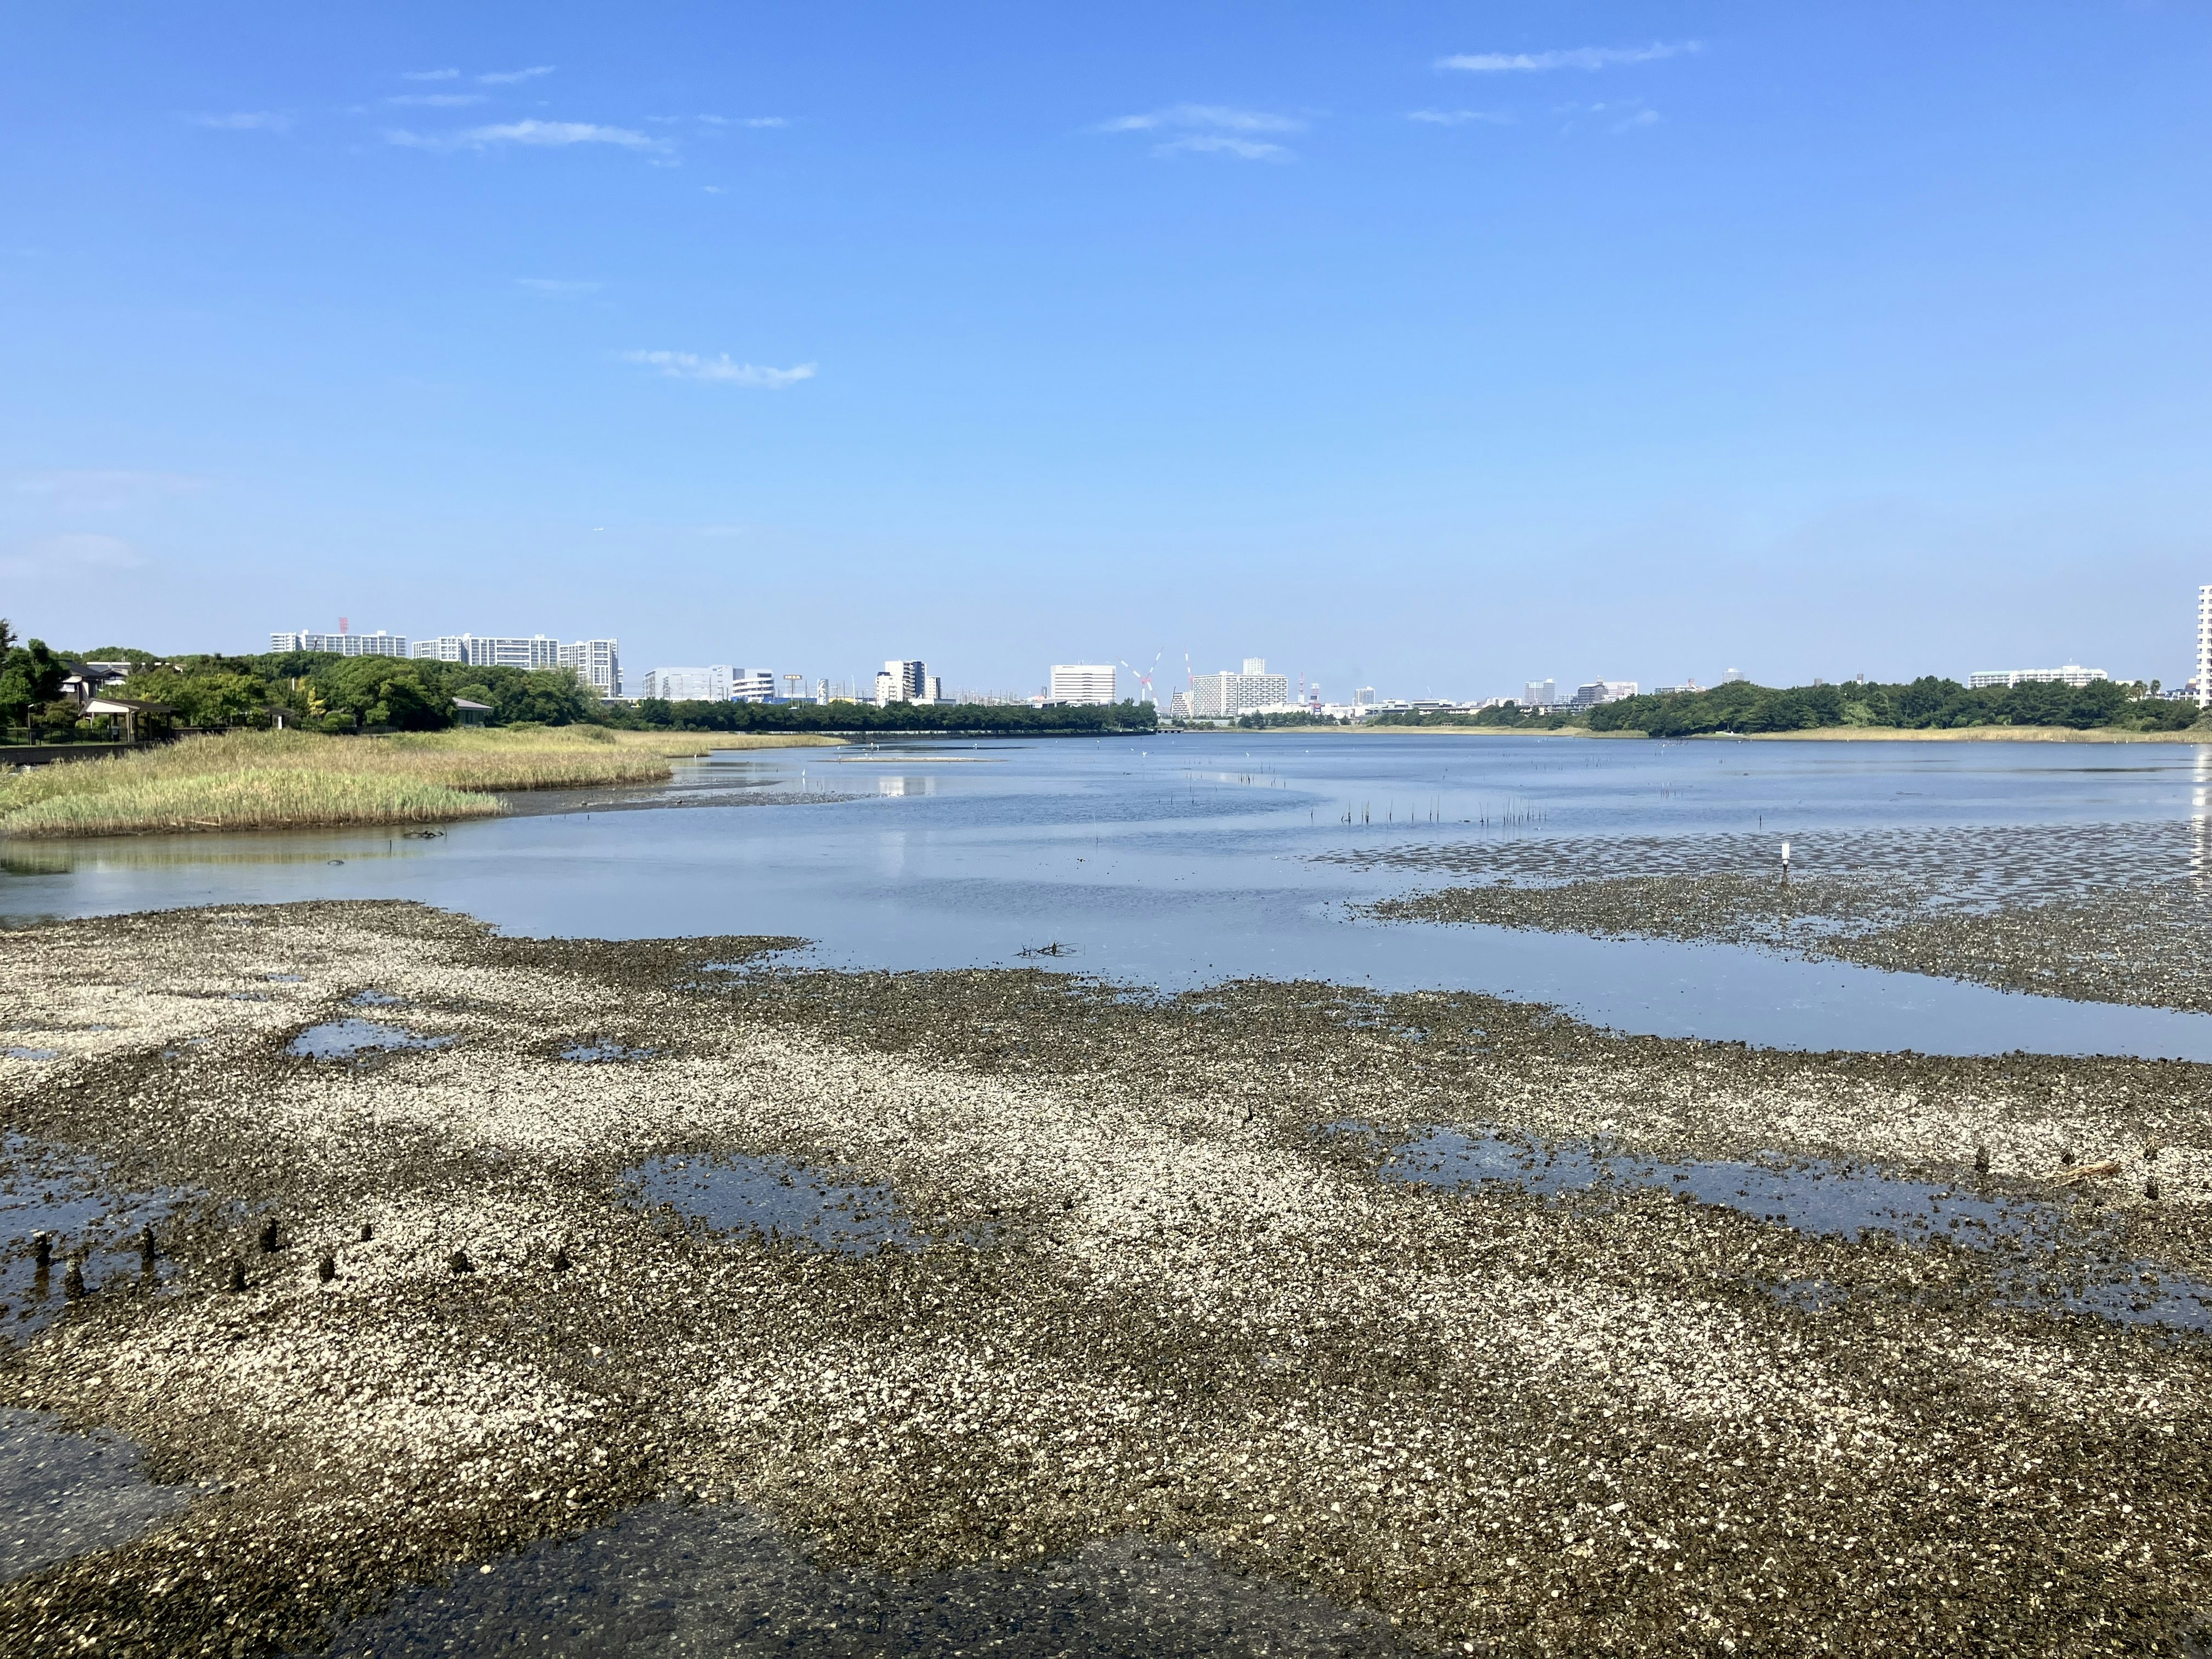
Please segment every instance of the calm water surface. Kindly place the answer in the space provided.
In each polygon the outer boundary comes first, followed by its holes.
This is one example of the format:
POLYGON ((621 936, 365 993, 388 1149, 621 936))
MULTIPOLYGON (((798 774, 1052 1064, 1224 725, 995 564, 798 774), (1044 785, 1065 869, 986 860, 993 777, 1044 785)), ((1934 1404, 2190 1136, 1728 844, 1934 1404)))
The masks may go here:
POLYGON ((1732 946, 1601 940, 1481 927, 1373 924, 1352 919, 1348 907, 1437 880, 1315 862, 1314 854, 1459 839, 1668 835, 1945 825, 2030 825, 2212 819, 2212 766, 2191 746, 1597 741, 1523 737, 1214 734, 726 753, 689 773, 748 782, 747 799, 830 792, 854 797, 835 804, 706 805, 521 817, 459 824, 428 842, 375 833, 133 838, 11 850, 0 863, 0 921, 192 905, 324 897, 407 897, 461 910, 519 933, 609 937, 784 933, 815 941, 807 959, 826 965, 910 969, 1031 963, 1170 990, 1243 975, 1322 979, 1384 988, 1467 988, 1548 1000, 1615 1028, 1798 1047, 2133 1053, 2212 1060, 2212 1017, 2042 999, 1841 964, 1796 963, 1732 946))

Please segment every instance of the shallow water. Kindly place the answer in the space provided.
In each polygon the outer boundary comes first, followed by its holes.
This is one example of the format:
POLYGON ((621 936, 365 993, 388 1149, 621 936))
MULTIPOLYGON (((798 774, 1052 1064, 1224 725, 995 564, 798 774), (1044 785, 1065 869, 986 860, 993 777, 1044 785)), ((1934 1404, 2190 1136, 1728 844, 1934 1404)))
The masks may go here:
POLYGON ((719 1231, 804 1240, 818 1248, 862 1255, 893 1245, 912 1248, 922 1242, 913 1234, 891 1188, 842 1182, 787 1159, 726 1154, 714 1157, 665 1157, 647 1161, 626 1173, 626 1182, 639 1203, 670 1206, 678 1214, 719 1231))
POLYGON ((0 1137, 0 1333, 19 1340, 44 1328, 66 1307, 65 1277, 70 1257, 82 1250, 81 1272, 88 1294, 126 1282, 157 1288, 174 1271, 174 1261, 161 1249, 167 1224, 190 1201, 191 1194, 171 1191, 135 1192, 124 1189, 95 1160, 40 1146, 22 1135, 0 1137), (155 1231, 156 1255, 149 1266, 142 1251, 142 1233, 149 1226, 155 1231), (42 1234, 49 1240, 52 1262, 43 1269, 36 1262, 36 1240, 42 1234))
MULTIPOLYGON (((2012 1195, 1993 1187, 1920 1181, 1864 1164, 1841 1165, 1826 1161, 1662 1160, 1621 1154, 1594 1140, 1538 1141, 1437 1127, 1385 1153, 1376 1172, 1384 1180, 1453 1189, 1497 1182, 1540 1197, 1638 1188, 1670 1190, 1814 1237, 1884 1236, 1923 1249, 1939 1238, 1953 1248, 1990 1250, 2008 1242, 2041 1251, 2067 1246, 2073 1259, 2091 1258, 2095 1270, 2087 1279, 2007 1267, 2007 1276, 2020 1282, 2007 1299, 2024 1306, 2055 1308, 2121 1321, 2212 1332, 2212 1285, 2148 1262, 2101 1261, 2104 1232, 2061 1204, 2012 1195)), ((1795 1281, 1771 1289, 1784 1299, 1814 1311, 1842 1304, 1844 1291, 1817 1281, 1795 1281)), ((2035 1259, 2016 1250, 2008 1261, 2035 1259)))
POLYGON ((459 1041, 453 1036, 434 1036, 357 1018, 349 1018, 310 1026, 298 1034, 287 1047, 288 1054, 324 1060, 353 1060, 365 1054, 413 1048, 437 1048, 459 1041))
POLYGON ((2006 827, 2153 824, 2181 828, 2134 838, 2130 872, 2144 879, 2212 878, 2212 758, 2189 746, 1617 742, 1522 737, 1220 734, 1047 742, 919 744, 877 751, 743 751, 684 771, 672 798, 699 798, 702 779, 726 778, 757 799, 865 791, 859 799, 775 807, 693 806, 467 822, 428 842, 381 833, 150 837, 11 848, 0 860, 0 921, 232 901, 398 896, 448 906, 520 933, 608 937, 770 933, 811 939, 823 965, 911 969, 1036 963, 1039 947, 1060 945, 1049 965, 1142 987, 1178 990, 1240 975, 1318 979, 1386 988, 1468 988, 1547 1001, 1613 1028, 1806 1048, 2138 1054, 2212 1060, 2212 1016, 2077 1003, 1856 966, 1792 961, 1741 947, 1356 921, 1352 908, 1437 881, 1376 855, 1446 847, 1712 835, 1741 845, 1875 829, 1939 847, 1962 825, 2000 857, 2006 827))
POLYGON ((188 1502, 191 1494, 185 1488, 155 1486, 142 1473, 138 1448, 105 1430, 82 1435, 65 1431, 53 1413, 0 1407, 0 1583, 9 1582, 81 1553, 120 1546, 188 1502))
POLYGON ((984 1565, 908 1579, 817 1566, 758 1513, 742 1507, 654 1503, 584 1535, 462 1571, 449 1586, 425 1587, 339 1634, 331 1659, 398 1659, 557 1652, 567 1659, 695 1659, 735 1654, 1001 1656, 1003 1659, 1200 1659, 1200 1656, 1345 1656, 1403 1653, 1386 1623, 1371 1613, 1341 1609, 1273 1581, 1242 1573, 1201 1550, 1131 1537, 1095 1541, 1068 1556, 1005 1570, 984 1565))

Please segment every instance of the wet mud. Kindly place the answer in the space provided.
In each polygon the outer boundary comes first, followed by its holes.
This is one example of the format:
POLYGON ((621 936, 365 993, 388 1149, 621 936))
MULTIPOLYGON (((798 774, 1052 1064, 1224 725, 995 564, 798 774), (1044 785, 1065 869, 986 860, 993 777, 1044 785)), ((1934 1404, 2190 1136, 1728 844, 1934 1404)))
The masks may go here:
POLYGON ((507 940, 464 917, 400 903, 320 903, 106 917, 11 933, 0 1022, 54 1060, 0 1060, 6 1159, 83 1158, 112 1194, 192 1193, 159 1231, 168 1279, 95 1285, 0 1353, 0 1404, 143 1446, 144 1479, 187 1501, 0 1584, 0 1652, 135 1655, 494 1650, 502 1625, 553 1650, 817 1651, 852 1617, 851 1650, 1199 1650, 1498 1652, 2104 1652, 2172 1649, 2212 1602, 2212 1346, 2187 1323, 2066 1297, 2136 1276, 2212 1279, 2212 1069, 2179 1062, 1780 1052, 1601 1032, 1543 1008, 1471 994, 1374 995, 1317 985, 1232 983, 1177 999, 1141 998, 1042 970, 848 975, 782 966, 787 940, 507 940), (292 1050, 375 989, 422 1045, 332 1060, 292 1050), (1448 1135, 1522 1174, 1573 1153, 1593 1180, 1407 1179, 1448 1135), (1759 1189, 1751 1171, 1832 1171, 1848 1228, 1759 1189), (1725 1164, 1735 1187, 1625 1177, 1725 1164), (641 1057, 578 1065, 564 1050, 611 1042, 641 1057))
POLYGON ((1831 959, 2075 1000, 2212 1012, 2212 956, 2202 945, 2212 931, 2212 837, 2196 822, 1808 832, 1790 835, 1791 872, 1784 881, 1778 856, 1784 834, 1542 841, 1493 838, 1332 854, 1324 860, 1361 867, 1468 875, 1473 883, 1381 901, 1366 912, 1384 921, 1476 923, 1531 930, 1746 945, 1808 959, 1831 959))

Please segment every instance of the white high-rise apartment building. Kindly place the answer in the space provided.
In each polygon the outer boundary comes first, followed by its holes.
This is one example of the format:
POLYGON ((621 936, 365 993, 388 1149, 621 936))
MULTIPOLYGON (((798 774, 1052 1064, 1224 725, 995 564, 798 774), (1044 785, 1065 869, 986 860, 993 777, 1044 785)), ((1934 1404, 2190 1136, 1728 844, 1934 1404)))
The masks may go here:
POLYGON ((2085 668, 2075 664, 2057 668, 2014 671, 1978 671, 1969 675, 1969 689, 2008 688, 2027 684, 2063 684, 2076 689, 2110 678, 2106 670, 2085 668))
POLYGON ((1267 673, 1264 659, 1245 659, 1241 673, 1226 671, 1196 678, 1192 694, 1193 713, 1199 717, 1231 717, 1252 710, 1281 707, 1288 703, 1290 694, 1288 676, 1267 673))
POLYGON ((924 660, 916 659, 889 659, 875 677, 875 702, 879 708, 895 702, 918 702, 934 700, 924 660))
POLYGON ((1519 704, 1523 708, 1547 708, 1559 702, 1556 680, 1549 678, 1539 681, 1525 682, 1523 696, 1519 704))
POLYGON ((647 672, 642 696, 672 701, 726 702, 730 697, 733 672, 730 665, 721 665, 700 667, 659 667, 647 672))
POLYGON ((479 636, 464 634, 416 641, 412 653, 413 657, 462 663, 479 666, 506 666, 527 670, 559 667, 563 647, 557 640, 541 635, 531 636, 479 636))
POLYGON ((303 631, 271 633, 270 648, 274 653, 302 652, 331 653, 347 656, 379 656, 405 657, 408 653, 407 637, 379 631, 362 635, 343 631, 332 635, 303 631))
POLYGON ((2196 689, 2199 707, 2212 707, 2212 585, 2200 586, 2199 592, 2196 689))
POLYGON ((1053 665, 1050 669, 1048 700, 1055 704, 1111 704, 1116 702, 1116 667, 1114 664, 1097 665, 1053 665))
POLYGON ((562 645, 557 652, 557 665, 574 669, 582 681, 596 689, 602 698, 613 698, 621 696, 621 677, 617 641, 611 639, 579 641, 562 645))

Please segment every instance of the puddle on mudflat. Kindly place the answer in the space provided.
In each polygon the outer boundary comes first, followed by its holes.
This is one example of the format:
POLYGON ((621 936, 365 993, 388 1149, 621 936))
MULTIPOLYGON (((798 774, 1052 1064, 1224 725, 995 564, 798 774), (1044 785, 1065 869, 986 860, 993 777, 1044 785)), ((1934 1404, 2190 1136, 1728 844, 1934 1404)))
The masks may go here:
POLYGON ((841 1183, 817 1170, 781 1158, 727 1154, 709 1158, 670 1156, 649 1160, 628 1171, 626 1177, 641 1205, 666 1205, 683 1216, 719 1231, 804 1239, 818 1247, 864 1255, 891 1244, 917 1249, 923 1241, 914 1235, 889 1186, 841 1183))
POLYGON ((398 995, 375 989, 366 989, 358 993, 349 1000, 355 1006, 403 1006, 405 1000, 398 995))
POLYGON ((120 1193, 96 1161, 39 1146, 21 1135, 0 1138, 0 1332, 20 1340, 43 1328, 66 1305, 66 1270, 78 1251, 84 1251, 80 1269, 88 1294, 121 1282, 158 1286, 174 1269, 174 1261, 161 1250, 162 1230, 191 1196, 180 1192, 120 1193), (154 1228, 157 1252, 150 1264, 143 1253, 143 1231, 154 1228), (48 1239, 50 1263, 42 1269, 37 1261, 39 1236, 48 1239))
POLYGON ((653 1057, 657 1051, 648 1048, 629 1048, 611 1041, 601 1039, 589 1043, 576 1044, 560 1051, 559 1057, 562 1060, 577 1063, 606 1063, 646 1060, 653 1057))
MULTIPOLYGON (((2092 1257, 2086 1275, 2007 1267, 2007 1301, 2021 1306, 2059 1309, 2119 1321, 2212 1332, 2212 1285, 2148 1263, 2101 1260, 2095 1252, 2103 1231, 2075 1221, 2064 1206, 1888 1174, 1868 1165, 1811 1161, 1796 1164, 1732 1160, 1674 1162, 1633 1157, 1589 1140, 1523 1141, 1502 1134, 1437 1128, 1386 1152, 1377 1171, 1382 1179, 1456 1189, 1495 1181, 1539 1196, 1637 1188, 1670 1190, 1814 1237, 1886 1237, 1919 1249, 1940 1239, 1953 1247, 1990 1251, 2002 1242, 2038 1253, 2063 1246, 2092 1257)), ((1847 1292, 1824 1281, 1802 1280, 1764 1287, 1778 1299, 1813 1312, 1840 1307, 1847 1292)), ((1366 1133, 1363 1125, 1334 1125, 1340 1133, 1366 1133)))
POLYGON ((300 1032, 287 1047, 287 1053, 322 1060, 350 1060, 364 1054, 413 1048, 428 1049, 444 1047, 459 1040, 454 1036, 433 1036, 364 1019, 349 1018, 312 1026, 300 1032))
POLYGON ((153 1486, 141 1471, 139 1449, 131 1442, 103 1431, 84 1435, 65 1431, 52 1413, 0 1407, 0 1583, 9 1582, 84 1553, 120 1546, 190 1500, 186 1488, 153 1486))
POLYGON ((1591 1142, 1524 1143, 1497 1133, 1472 1135, 1439 1128, 1395 1151, 1381 1166, 1382 1178, 1444 1187, 1464 1187, 1497 1179, 1537 1194, 1551 1195, 1606 1185, 1668 1188, 1815 1237, 1886 1231, 1922 1245, 1940 1231, 1961 1246, 1982 1247, 1996 1236, 2019 1236, 2054 1224, 2061 1212, 2048 1205, 2006 1200, 1951 1185, 1907 1180, 1858 1166, 1814 1164, 1787 1165, 1736 1161, 1668 1163, 1605 1152, 1591 1142))
POLYGON ((58 1050, 40 1048, 9 1047, 0 1050, 6 1057, 21 1060, 34 1062, 50 1061, 58 1058, 58 1050))
POLYGON ((282 973, 273 972, 264 974, 260 976, 266 981, 275 983, 301 983, 306 981, 306 975, 296 973, 282 973))
POLYGON ((1127 1535, 1090 1542, 1070 1555, 1012 1569, 975 1565, 907 1579, 815 1564, 777 1534, 764 1516, 741 1506, 654 1503, 588 1534, 459 1573, 451 1586, 423 1587, 338 1635, 331 1659, 473 1659, 525 1652, 647 1659, 738 1653, 991 1655, 996 1659, 1197 1659, 1200 1656, 1356 1659, 1407 1652, 1379 1614, 1336 1607, 1275 1580, 1242 1573, 1200 1548, 1127 1535))

